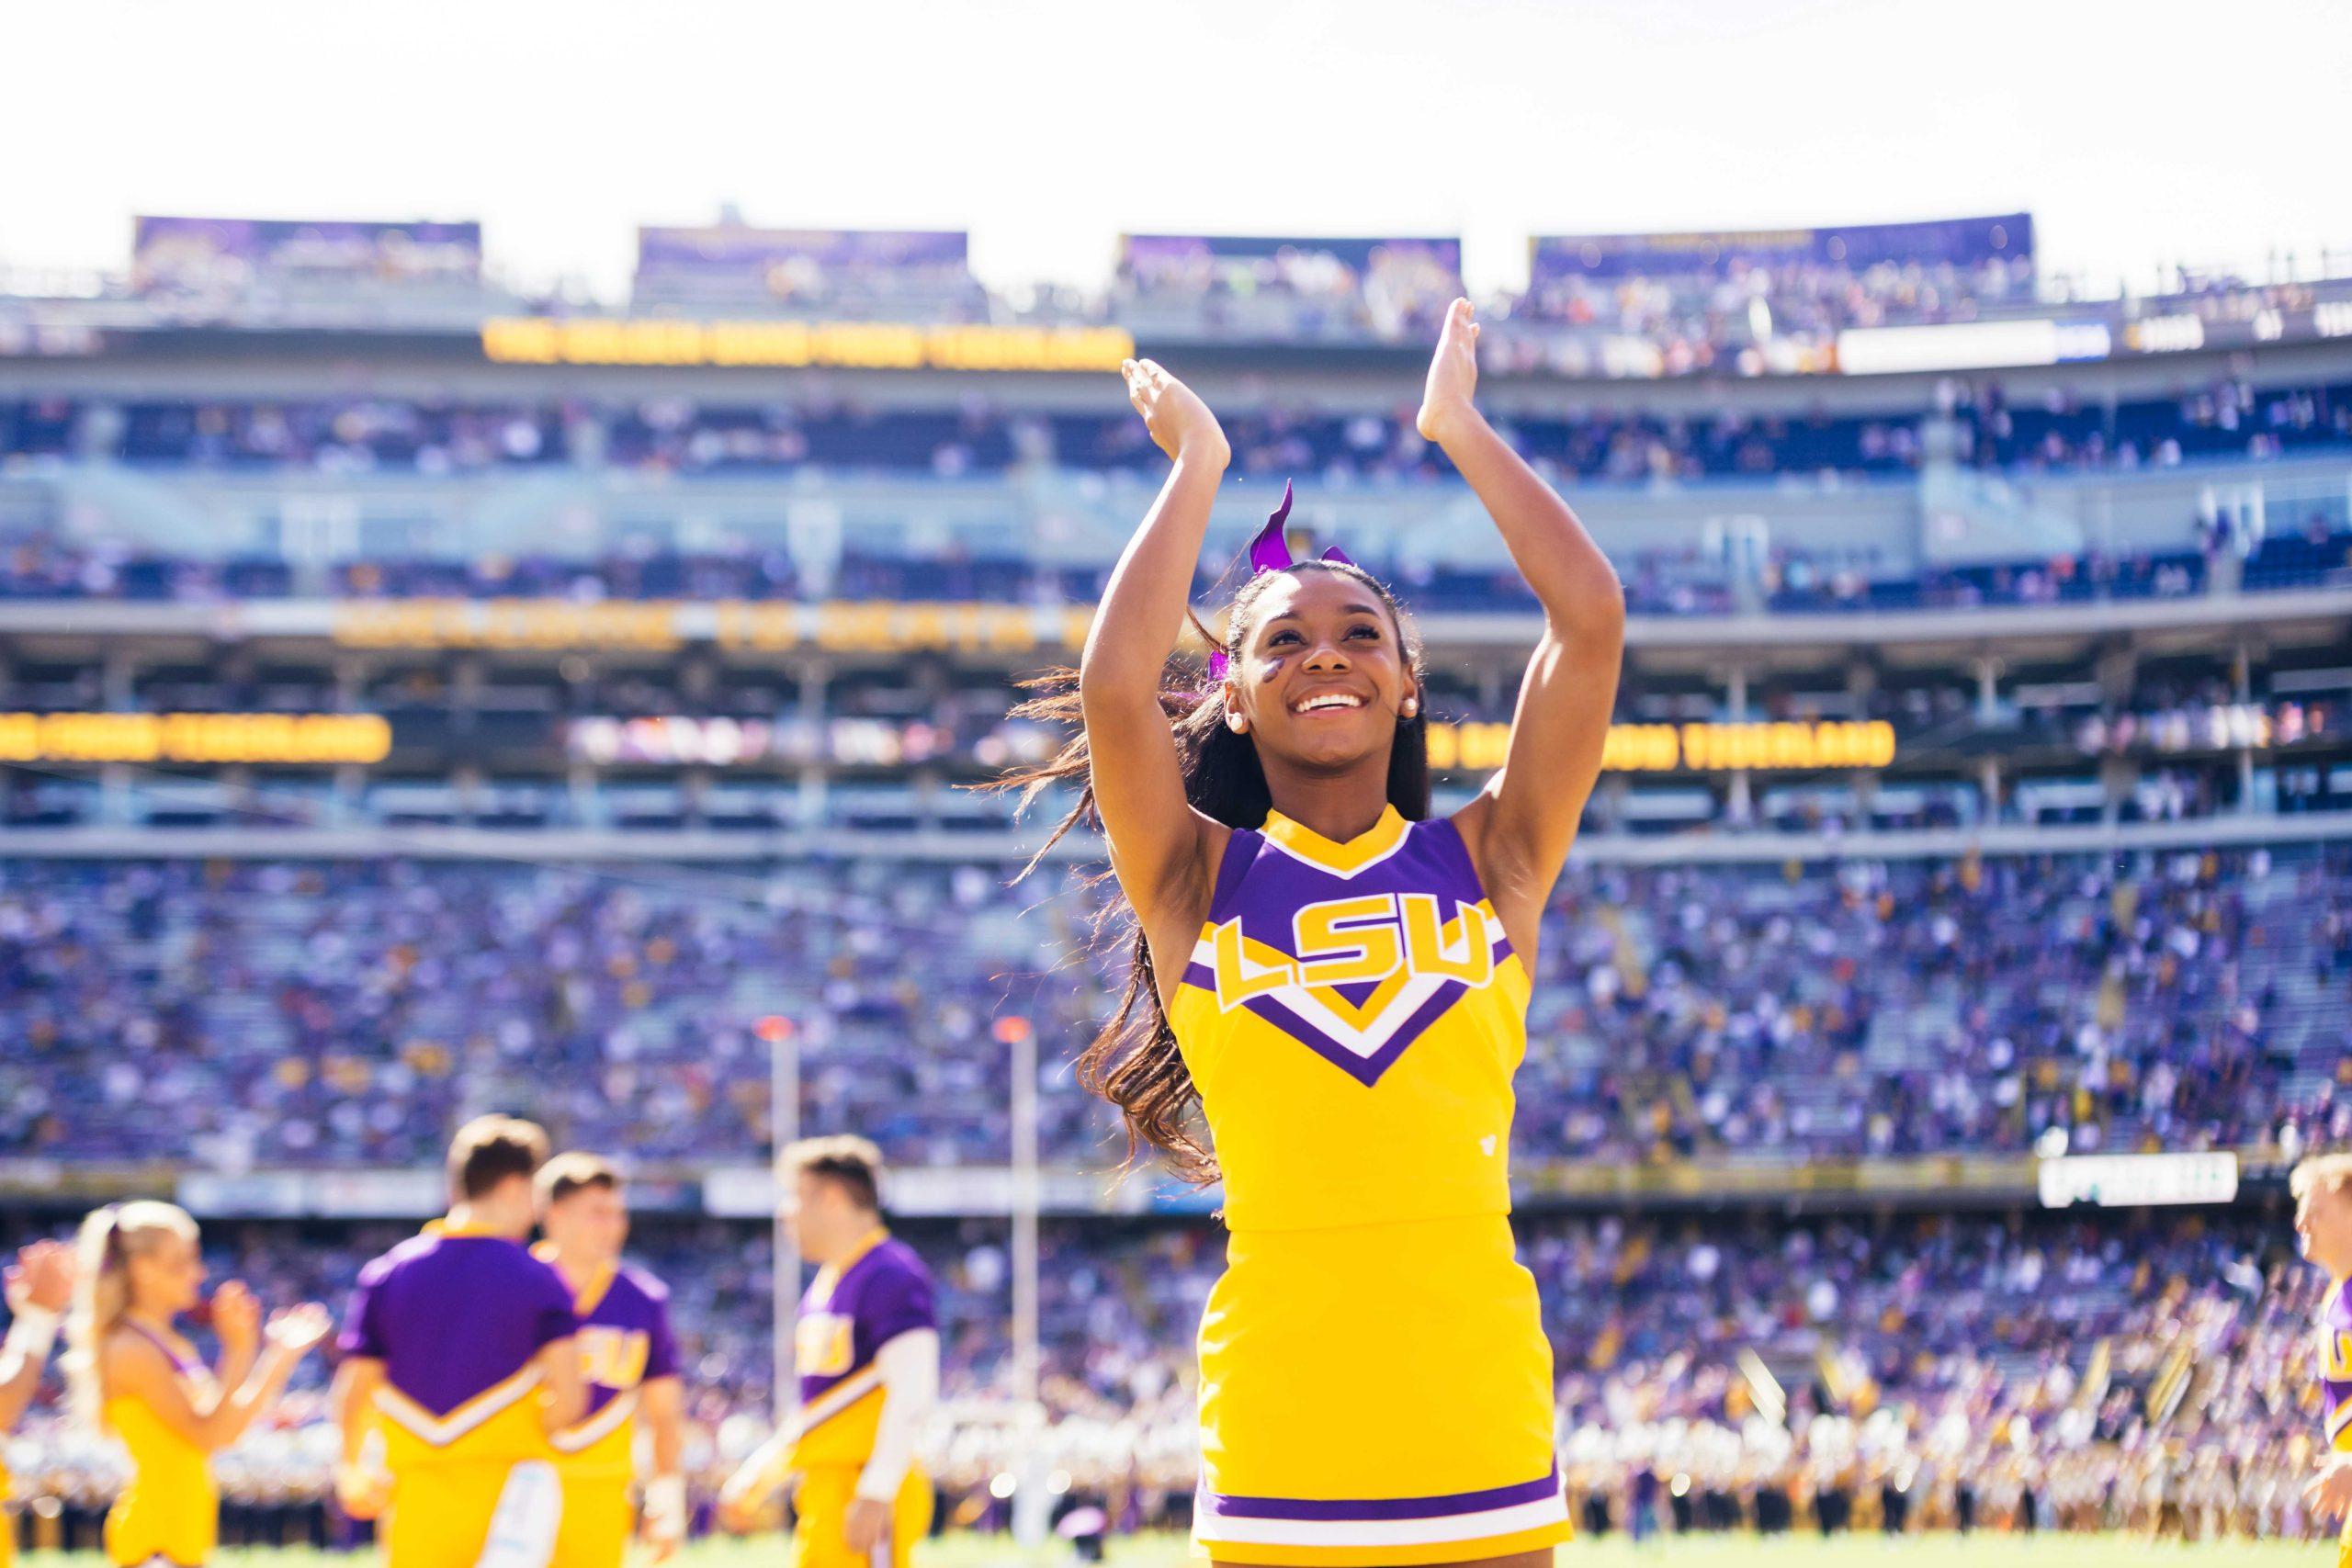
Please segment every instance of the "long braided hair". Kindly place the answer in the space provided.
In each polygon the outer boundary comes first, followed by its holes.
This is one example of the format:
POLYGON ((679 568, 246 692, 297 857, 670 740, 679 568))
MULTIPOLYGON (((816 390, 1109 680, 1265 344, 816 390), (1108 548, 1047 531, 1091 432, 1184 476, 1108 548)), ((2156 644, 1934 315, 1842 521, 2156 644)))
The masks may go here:
MULTIPOLYGON (((1162 1005, 1150 953, 1137 912, 1114 883, 1092 926, 1098 950, 1127 945, 1130 956, 1119 1005, 1075 1061, 1080 1084, 1120 1109, 1127 1137, 1126 1168, 1136 1168, 1148 1147, 1175 1175, 1198 1186, 1216 1181, 1220 1172, 1199 1116, 1200 1098, 1162 1005)), ((1235 829, 1260 829, 1272 803, 1253 736, 1228 728, 1224 682, 1209 680, 1189 660, 1172 656, 1163 671, 1159 701, 1170 720, 1187 799, 1194 809, 1235 829)), ((1090 750, 1082 727, 1050 761, 1014 771, 979 787, 1019 790, 1022 810, 1057 782, 1079 782, 1079 799, 1014 881, 1031 874, 1054 844, 1080 824, 1100 828, 1090 750)), ((1386 799, 1408 820, 1422 820, 1430 813, 1426 694, 1415 717, 1398 719, 1387 765, 1386 799)), ((1425 689, 1421 643, 1408 615, 1387 587, 1353 563, 1309 558, 1285 570, 1336 572, 1370 589, 1392 617, 1406 669, 1419 691, 1425 689)), ((1062 667, 1021 683, 1032 695, 1012 709, 1010 716, 1082 726, 1078 671, 1062 667)), ((1188 613, 1201 638, 1238 665, 1257 603, 1277 574, 1262 570, 1242 583, 1229 605, 1223 639, 1188 613)), ((1086 881, 1091 890, 1112 879, 1107 868, 1086 881)))

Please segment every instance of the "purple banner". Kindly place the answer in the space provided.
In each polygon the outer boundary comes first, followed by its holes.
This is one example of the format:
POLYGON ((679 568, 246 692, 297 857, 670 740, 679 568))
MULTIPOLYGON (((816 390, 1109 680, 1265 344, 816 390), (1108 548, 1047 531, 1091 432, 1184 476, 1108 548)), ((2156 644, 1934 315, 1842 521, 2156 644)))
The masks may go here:
POLYGON ((1942 265, 1971 268, 1996 260, 2031 264, 2033 219, 2027 213, 1917 222, 1782 230, 1709 231, 1641 234, 1539 236, 1531 241, 1531 276, 1536 284, 1574 277, 1611 278, 1716 275, 1738 266, 1772 268, 1796 265, 1860 270, 1882 263, 1942 265))
POLYGON ((253 282, 303 273, 376 277, 396 281, 432 280, 479 281, 481 266, 481 231, 479 222, 307 221, 142 216, 136 218, 132 279, 139 291, 231 292, 253 282))
POLYGON ((1331 293, 1333 283, 1361 290, 1373 280, 1422 293, 1460 293, 1461 243, 1457 238, 1340 238, 1158 235, 1123 235, 1118 260, 1120 276, 1144 291, 1173 289, 1197 291, 1207 288, 1288 286, 1331 293))
POLYGON ((639 280, 740 278, 764 283, 775 269, 890 273, 932 271, 963 273, 968 269, 967 235, 962 231, 775 230, 729 225, 639 228, 639 280))

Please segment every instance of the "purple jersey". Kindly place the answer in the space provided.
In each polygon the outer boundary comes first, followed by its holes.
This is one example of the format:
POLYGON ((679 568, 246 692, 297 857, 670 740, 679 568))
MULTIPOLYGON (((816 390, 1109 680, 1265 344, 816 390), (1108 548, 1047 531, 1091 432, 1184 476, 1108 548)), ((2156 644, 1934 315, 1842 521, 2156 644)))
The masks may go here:
MULTIPOLYGON (((2352 1280, 2332 1281, 2323 1305, 2319 1322, 2318 1366, 2327 1448, 2337 1453, 2352 1453, 2352 1280)), ((2346 1540, 2352 1540, 2352 1518, 2346 1518, 2346 1540)))
POLYGON ((797 1357, 803 1403, 818 1398, 845 1378, 868 1367, 881 1346, 905 1332, 936 1327, 933 1284, 930 1273, 911 1248, 887 1235, 858 1255, 836 1274, 822 1269, 803 1298, 798 1319, 797 1357))
POLYGON ((589 1399, 587 1409, 591 1418, 617 1397, 652 1381, 678 1375, 676 1348, 669 1319, 667 1288, 655 1276, 623 1263, 600 1290, 583 1292, 576 1302, 581 1325, 579 1339, 589 1399))
POLYGON ((364 1268, 337 1343, 343 1353, 381 1360, 390 1387, 434 1416, 443 1416, 515 1378, 548 1343, 573 1337, 578 1327, 571 1294, 556 1272, 513 1239, 445 1231, 435 1225, 364 1268))
POLYGON ((879 1373, 873 1365, 878 1348, 905 1332, 936 1328, 933 1282, 913 1249, 878 1231, 874 1238, 842 1265, 821 1268, 801 1302, 796 1337, 803 1429, 795 1456, 800 1464, 862 1463, 871 1451, 880 1397, 879 1373))

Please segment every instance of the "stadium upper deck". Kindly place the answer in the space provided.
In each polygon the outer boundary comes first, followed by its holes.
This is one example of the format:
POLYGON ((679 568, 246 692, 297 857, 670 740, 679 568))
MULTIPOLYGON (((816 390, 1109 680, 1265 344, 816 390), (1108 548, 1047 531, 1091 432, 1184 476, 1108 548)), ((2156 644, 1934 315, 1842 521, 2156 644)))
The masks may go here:
MULTIPOLYGON (((0 332, 35 347, 72 351, 105 332, 206 321, 246 329, 472 331, 487 318, 566 318, 584 323, 574 345, 616 345, 611 319, 905 324, 920 327, 1102 327, 1153 344, 1418 347, 1464 283, 1459 238, 1123 234, 1102 284, 989 290, 972 273, 964 232, 758 229, 729 216, 707 227, 639 229, 636 276, 625 309, 573 292, 510 288, 485 269, 481 225, 141 217, 125 276, 16 278, 0 302, 0 332)), ((2342 256, 2274 257, 2258 272, 2175 268, 2152 294, 2093 288, 2041 268, 2030 213, 1909 222, 1661 233, 1539 236, 1528 242, 1527 285, 1487 301, 1495 363, 1578 377, 1755 376, 2040 364, 2342 336, 2352 330, 2352 265, 2342 256)), ((828 345, 773 333, 738 345, 799 344, 818 363, 886 349, 887 337, 846 335, 828 345)), ((985 333, 944 336, 931 347, 971 356, 1012 346, 985 333)), ((638 340, 662 364, 691 340, 674 333, 638 340)))
MULTIPOLYGON (((762 853, 797 832, 1002 829, 1002 811, 952 790, 1048 739, 1003 718, 1010 676, 1069 657, 1158 463, 1079 321, 1061 370, 974 340, 824 333, 823 318, 1001 325, 956 236, 647 231, 636 310, 668 313, 669 337, 545 301, 517 326, 482 274, 480 231, 465 226, 145 222, 133 279, 110 297, 0 299, 0 706, 14 773, 6 818, 30 832, 277 823, 718 834, 728 854, 762 853), (734 340, 681 329, 741 310, 759 329, 734 340), (195 769, 165 788, 146 767, 195 769)), ((1721 330, 1724 353, 1793 331, 1930 333, 1863 366, 1834 355, 1749 378, 1603 378, 1491 341, 1487 403, 1612 552, 1634 613, 1616 767, 1595 800, 1595 845, 1699 829, 1894 832, 2331 814, 2352 799, 2340 705, 2352 609, 2352 350, 2328 285, 2203 280, 2171 302, 2112 301, 2132 331, 2017 335, 2075 308, 2032 266, 2030 223, 2015 219, 1736 235, 1589 236, 1535 243, 1530 288, 1503 321, 1606 334, 1721 330)), ((1479 773, 1533 628, 1532 608, 1473 498, 1409 430, 1421 362, 1414 311, 1459 285, 1451 242, 1249 242, 1141 235, 1128 240, 1102 322, 1177 344, 1232 428, 1238 457, 1214 537, 1238 543, 1288 478, 1301 481, 1297 520, 1399 584, 1438 656, 1453 784, 1479 773), (1309 307, 1381 331, 1283 329, 1309 307)))

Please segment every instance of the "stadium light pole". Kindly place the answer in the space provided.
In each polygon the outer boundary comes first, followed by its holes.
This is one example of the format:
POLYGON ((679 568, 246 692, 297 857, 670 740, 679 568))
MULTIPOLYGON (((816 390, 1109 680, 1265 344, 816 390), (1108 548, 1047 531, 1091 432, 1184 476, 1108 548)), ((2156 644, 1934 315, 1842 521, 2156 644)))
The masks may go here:
POLYGON ((1039 1280, 1039 1214, 1041 1200, 1038 1161, 1035 1028, 1027 1018, 1008 1018, 999 1025, 1012 1054, 1012 1278, 1013 1328, 1013 1392, 1017 1414, 1012 1534, 1023 1549, 1033 1552, 1044 1547, 1049 1531, 1051 1505, 1043 1461, 1044 1414, 1040 1401, 1039 1280))
POLYGON ((1012 1062, 1012 1133, 1013 1179, 1012 1224, 1014 1393, 1024 1408, 1034 1407, 1039 1398, 1039 1235, 1040 1180, 1037 1158, 1036 1053, 1035 1030, 1026 1019, 1009 1020, 1012 1062))
POLYGON ((800 1258, 791 1232, 783 1219, 783 1203, 790 1190, 785 1154, 800 1137, 799 1066, 797 1031, 789 1020, 779 1015, 763 1021, 761 1029, 771 1047, 771 1122, 774 1143, 772 1225, 772 1293, 773 1420, 778 1430, 797 1405, 797 1386, 791 1375, 795 1366, 795 1335, 800 1258))

